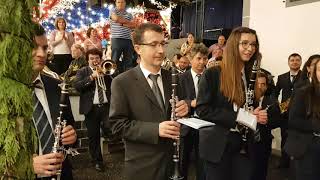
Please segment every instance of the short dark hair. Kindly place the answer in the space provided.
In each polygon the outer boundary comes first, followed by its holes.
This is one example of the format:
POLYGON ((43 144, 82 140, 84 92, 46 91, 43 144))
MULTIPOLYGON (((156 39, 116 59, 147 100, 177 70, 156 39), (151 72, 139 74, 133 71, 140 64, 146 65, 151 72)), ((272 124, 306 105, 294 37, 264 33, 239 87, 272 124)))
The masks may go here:
POLYGON ((163 29, 158 25, 153 23, 144 23, 142 24, 136 28, 132 34, 132 36, 133 44, 136 45, 142 44, 144 40, 144 36, 143 38, 145 32, 148 31, 152 31, 160 33, 163 33, 163 29))
POLYGON ((257 78, 265 78, 266 82, 266 85, 268 85, 268 75, 265 73, 261 71, 257 73, 257 78))
POLYGON ((207 55, 208 53, 208 49, 204 44, 200 43, 201 44, 196 44, 192 47, 190 55, 193 60, 194 56, 198 53, 202 53, 200 54, 207 55))
POLYGON ((46 35, 46 33, 45 29, 41 25, 37 23, 33 23, 32 27, 33 25, 33 36, 39 36, 46 35))
POLYGON ((93 27, 89 27, 86 33, 87 37, 90 38, 91 34, 92 31, 95 30, 93 27))
POLYGON ((302 59, 302 58, 300 54, 296 53, 293 53, 289 55, 288 60, 289 61, 291 57, 297 57, 297 55, 300 59, 301 61, 302 59))
POLYGON ((88 62, 89 58, 89 54, 94 55, 99 55, 100 59, 102 58, 102 53, 99 49, 95 48, 91 49, 89 49, 86 53, 86 59, 88 62))

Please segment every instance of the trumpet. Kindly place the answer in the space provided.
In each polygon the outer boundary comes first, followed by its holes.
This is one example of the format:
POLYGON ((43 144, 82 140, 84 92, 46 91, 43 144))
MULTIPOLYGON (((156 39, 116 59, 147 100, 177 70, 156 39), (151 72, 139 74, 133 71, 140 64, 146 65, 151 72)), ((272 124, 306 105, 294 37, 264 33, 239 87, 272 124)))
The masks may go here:
POLYGON ((100 65, 97 64, 95 65, 96 67, 94 70, 98 72, 97 83, 104 91, 106 91, 106 87, 104 79, 105 74, 106 75, 113 75, 115 72, 117 68, 117 67, 116 63, 111 60, 105 60, 100 63, 100 65))

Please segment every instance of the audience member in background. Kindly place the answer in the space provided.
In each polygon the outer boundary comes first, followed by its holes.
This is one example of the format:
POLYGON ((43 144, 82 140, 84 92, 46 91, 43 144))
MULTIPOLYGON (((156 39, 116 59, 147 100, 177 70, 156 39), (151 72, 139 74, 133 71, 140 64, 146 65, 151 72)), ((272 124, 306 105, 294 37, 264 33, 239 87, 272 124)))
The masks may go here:
POLYGON ((75 88, 80 92, 80 113, 85 115, 85 124, 87 128, 88 135, 89 141, 89 151, 96 170, 99 171, 104 171, 103 159, 101 151, 101 147, 100 140, 101 137, 100 133, 101 123, 108 123, 109 104, 110 98, 110 93, 111 80, 110 76, 103 75, 102 70, 100 66, 101 64, 102 52, 97 49, 91 49, 86 52, 86 58, 88 62, 89 66, 84 67, 77 72, 76 77, 74 84, 75 88))
POLYGON ((315 66, 316 61, 320 59, 320 55, 319 54, 315 54, 311 56, 310 56, 306 62, 305 63, 302 70, 301 74, 299 78, 295 84, 294 89, 308 85, 311 81, 311 73, 313 70, 315 66))
POLYGON ((103 54, 102 59, 105 60, 110 60, 112 58, 111 55, 112 52, 111 47, 111 41, 110 41, 106 43, 106 46, 103 50, 103 54))
POLYGON ((182 44, 180 51, 180 52, 182 56, 186 56, 188 57, 191 51, 191 50, 195 43, 195 38, 193 33, 188 33, 187 40, 184 44, 182 44))
POLYGON ((219 61, 216 59, 218 59, 222 60, 223 50, 222 48, 218 48, 214 49, 212 53, 212 57, 208 60, 208 62, 206 66, 208 67, 215 66, 217 61, 219 61))
POLYGON ((283 148, 287 138, 288 134, 287 135, 288 121, 288 115, 290 98, 293 90, 294 85, 299 77, 301 73, 300 68, 302 61, 301 56, 296 53, 292 53, 288 58, 288 65, 290 69, 289 72, 287 72, 278 76, 278 79, 276 85, 274 98, 278 99, 280 92, 281 91, 282 91, 281 102, 281 107, 282 118, 283 120, 281 126, 280 125, 281 131, 281 156, 279 164, 279 168, 288 168, 290 164, 290 159, 288 155, 284 150, 283 148))
POLYGON ((91 49, 97 49, 101 51, 102 51, 102 46, 101 41, 98 36, 97 34, 97 30, 91 27, 87 30, 87 37, 85 41, 84 42, 84 48, 85 52, 86 52, 91 49))
MULTIPOLYGON (((198 92, 198 83, 207 63, 207 57, 208 49, 205 45, 201 44, 197 44, 192 47, 190 55, 191 59, 191 69, 187 71, 179 76, 179 84, 182 89, 183 94, 179 98, 186 101, 189 107, 190 111, 189 111, 191 116, 196 116, 195 110, 196 104, 196 99, 198 92)), ((195 166, 196 168, 196 174, 197 180, 205 180, 203 163, 200 159, 199 154, 199 131, 186 126, 182 125, 181 130, 181 149, 182 153, 181 154, 183 175, 185 180, 187 180, 190 164, 191 166, 191 155, 193 151, 196 162, 195 166)))
POLYGON ((55 25, 56 29, 51 34, 50 40, 50 44, 52 47, 52 52, 54 56, 50 68, 59 75, 60 75, 65 72, 68 68, 72 60, 71 51, 71 46, 72 46, 74 42, 74 38, 72 33, 66 31, 66 21, 63 17, 58 17, 55 21, 55 25))
POLYGON ((133 21, 133 16, 129 13, 126 10, 126 0, 116 0, 115 5, 116 7, 111 10, 110 13, 110 24, 112 39, 111 37, 112 47, 112 59, 117 65, 118 72, 121 73, 133 67, 133 48, 131 39, 131 35, 132 29, 134 29, 135 28, 137 24, 133 21), (123 56, 122 61, 120 61, 120 58, 122 54, 123 56))
POLYGON ((296 180, 318 180, 320 176, 319 166, 320 156, 319 149, 320 151, 320 61, 318 58, 314 64, 314 68, 310 72, 311 82, 300 88, 295 89, 295 92, 292 98, 289 115, 289 122, 288 139, 285 148, 290 156, 294 157, 295 171, 295 176, 296 180))
POLYGON ((175 23, 171 29, 171 39, 178 39, 179 37, 180 31, 181 33, 181 28, 176 24, 175 23))
POLYGON ((187 70, 190 69, 190 61, 188 57, 186 56, 177 55, 176 57, 177 57, 175 61, 175 65, 177 69, 178 73, 183 73, 187 70))
MULTIPOLYGON (((88 65, 88 63, 85 58, 84 53, 84 48, 79 44, 73 44, 71 48, 72 56, 73 59, 67 71, 61 75, 62 78, 66 78, 67 83, 71 85, 72 87, 76 76, 77 71, 83 67, 88 65)), ((74 88, 72 88, 71 87, 71 91, 69 93, 77 93, 74 88)))
POLYGON ((220 49, 224 50, 226 39, 224 35, 219 35, 218 40, 218 42, 210 46, 208 51, 210 52, 208 54, 212 53, 212 57, 214 56, 214 52, 216 49, 220 49))
POLYGON ((253 175, 251 180, 266 180, 267 176, 269 159, 271 154, 272 146, 272 141, 273 137, 271 133, 272 129, 279 127, 280 123, 280 112, 279 105, 277 100, 273 98, 273 96, 265 94, 268 88, 268 75, 262 72, 257 74, 255 93, 256 95, 255 99, 256 103, 255 107, 259 107, 262 109, 267 109, 268 119, 267 123, 259 123, 257 127, 258 127, 259 131, 260 141, 256 141, 252 146, 253 150, 252 154, 255 162, 253 170, 253 175))

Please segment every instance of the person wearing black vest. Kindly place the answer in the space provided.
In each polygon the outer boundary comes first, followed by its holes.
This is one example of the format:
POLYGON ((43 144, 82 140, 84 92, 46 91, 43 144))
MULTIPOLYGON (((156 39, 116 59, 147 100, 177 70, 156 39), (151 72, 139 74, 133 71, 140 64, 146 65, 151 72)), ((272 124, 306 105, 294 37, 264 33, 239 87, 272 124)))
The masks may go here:
MULTIPOLYGON (((281 99, 281 103, 288 104, 284 102, 289 101, 294 87, 294 85, 297 81, 295 80, 299 79, 301 73, 300 68, 302 61, 301 56, 296 53, 292 53, 288 58, 288 66, 289 64, 290 71, 280 75, 279 74, 274 93, 274 96, 277 100, 278 98, 281 90, 282 92, 281 99)), ((287 131, 288 125, 288 117, 289 105, 287 105, 286 111, 282 112, 282 123, 280 127, 281 129, 281 156, 280 161, 278 167, 281 168, 288 168, 290 163, 290 159, 288 155, 284 150, 284 145, 286 141, 288 135, 287 131)))

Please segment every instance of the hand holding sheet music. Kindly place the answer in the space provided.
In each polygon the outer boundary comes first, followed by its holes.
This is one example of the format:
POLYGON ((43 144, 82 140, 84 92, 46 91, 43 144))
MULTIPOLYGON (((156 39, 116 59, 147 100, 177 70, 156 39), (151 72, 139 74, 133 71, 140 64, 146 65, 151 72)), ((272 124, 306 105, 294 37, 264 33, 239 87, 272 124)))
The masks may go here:
POLYGON ((255 131, 257 126, 257 120, 256 116, 248 111, 247 111, 242 108, 240 108, 237 116, 236 122, 237 122, 248 127, 249 128, 255 131))

